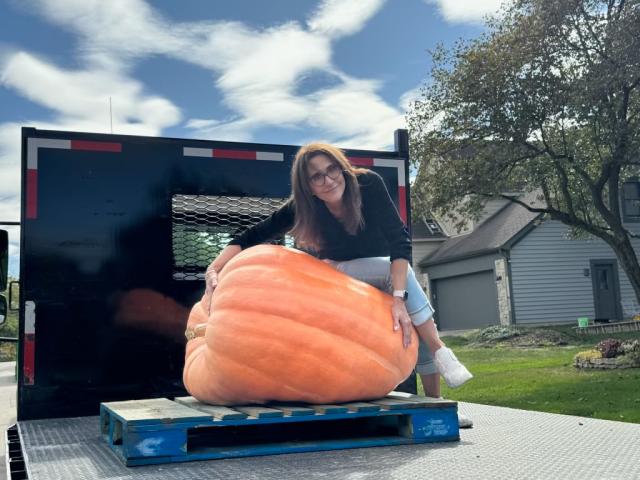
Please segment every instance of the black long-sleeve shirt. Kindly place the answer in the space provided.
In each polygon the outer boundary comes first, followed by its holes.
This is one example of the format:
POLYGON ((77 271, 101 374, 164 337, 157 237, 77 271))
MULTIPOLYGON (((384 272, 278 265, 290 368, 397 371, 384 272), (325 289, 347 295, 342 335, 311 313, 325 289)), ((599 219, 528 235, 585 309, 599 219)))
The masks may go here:
MULTIPOLYGON (((329 211, 324 203, 316 198, 318 205, 320 231, 324 245, 317 254, 318 258, 340 261, 369 257, 389 256, 391 261, 398 258, 403 258, 411 261, 412 248, 408 230, 402 221, 381 177, 372 170, 357 176, 362 198, 362 212, 364 219, 364 227, 359 229, 354 235, 350 235, 343 226, 329 211)), ((231 241, 230 245, 239 245, 244 249, 279 237, 291 229, 294 223, 295 208, 292 202, 288 202, 269 217, 246 230, 231 241)))

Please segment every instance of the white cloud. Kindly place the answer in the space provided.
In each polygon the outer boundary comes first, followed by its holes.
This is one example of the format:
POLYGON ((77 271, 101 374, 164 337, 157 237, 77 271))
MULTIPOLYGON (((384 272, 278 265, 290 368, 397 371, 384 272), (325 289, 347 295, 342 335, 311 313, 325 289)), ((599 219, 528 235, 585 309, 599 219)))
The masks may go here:
POLYGON ((19 204, 17 200, 20 192, 20 172, 19 168, 21 159, 21 140, 20 125, 15 123, 0 124, 0 220, 19 220, 19 204))
POLYGON ((344 84, 309 95, 313 107, 310 111, 310 120, 312 124, 325 130, 333 136, 344 137, 362 133, 370 130, 386 119, 398 117, 399 113, 396 109, 392 108, 375 93, 379 86, 378 82, 353 79, 345 79, 344 84))
POLYGON ((18 52, 8 57, 5 64, 0 66, 0 81, 6 87, 12 89, 24 97, 57 113, 53 128, 84 130, 102 132, 110 132, 110 117, 109 98, 112 98, 113 124, 114 132, 147 135, 157 135, 166 127, 176 124, 180 119, 180 112, 172 103, 162 97, 145 95, 141 83, 115 72, 92 70, 69 71, 61 69, 25 52, 18 52))
POLYGON ((199 138, 204 138, 216 140, 246 142, 252 141, 253 137, 252 131, 261 125, 248 119, 231 120, 229 121, 205 120, 193 119, 186 124, 187 128, 192 128, 199 138))
POLYGON ((323 0, 317 9, 307 23, 311 32, 322 34, 334 38, 346 35, 350 35, 360 31, 369 20, 377 13, 384 3, 384 0, 361 0, 357 1, 347 0, 323 0))
POLYGON ((400 98, 399 105, 403 112, 407 113, 406 112, 411 109, 413 103, 421 97, 421 92, 422 86, 418 86, 414 88, 409 90, 402 94, 400 98))
POLYGON ((80 51, 86 60, 92 63, 120 67, 123 60, 155 53, 175 52, 188 46, 184 39, 177 35, 171 27, 149 4, 142 0, 110 0, 106 2, 102 0, 39 0, 34 10, 51 22, 73 31, 81 35, 80 51))
POLYGON ((423 0, 429 4, 434 4, 438 5, 440 12, 446 20, 452 23, 482 23, 486 15, 497 14, 504 0, 423 0))
POLYGON ((296 80, 303 72, 330 69, 331 48, 329 43, 325 38, 312 35, 302 30, 296 24, 287 24, 264 32, 238 31, 228 37, 218 37, 217 32, 213 39, 213 45, 222 40, 228 47, 228 55, 233 52, 238 53, 223 60, 221 75, 216 83, 225 96, 225 104, 239 114, 260 124, 293 124, 305 119, 308 103, 294 94, 296 80))

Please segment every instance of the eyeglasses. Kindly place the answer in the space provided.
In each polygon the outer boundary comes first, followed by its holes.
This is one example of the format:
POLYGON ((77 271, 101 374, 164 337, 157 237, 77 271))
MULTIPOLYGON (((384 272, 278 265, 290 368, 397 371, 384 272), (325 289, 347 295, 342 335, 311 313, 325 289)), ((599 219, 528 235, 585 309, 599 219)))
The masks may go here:
POLYGON ((309 177, 310 182, 315 186, 324 186, 327 176, 333 180, 337 180, 344 170, 337 164, 332 164, 327 168, 325 172, 318 172, 313 175, 309 177))

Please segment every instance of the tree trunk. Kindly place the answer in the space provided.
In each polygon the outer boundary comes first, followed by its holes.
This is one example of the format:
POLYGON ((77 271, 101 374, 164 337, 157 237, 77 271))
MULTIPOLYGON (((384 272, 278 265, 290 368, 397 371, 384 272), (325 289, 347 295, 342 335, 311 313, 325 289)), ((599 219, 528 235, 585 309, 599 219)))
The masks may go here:
POLYGON ((623 239, 618 238, 615 244, 611 245, 616 255, 634 290, 638 304, 640 305, 640 267, 636 253, 634 250, 629 237, 625 235, 623 239))

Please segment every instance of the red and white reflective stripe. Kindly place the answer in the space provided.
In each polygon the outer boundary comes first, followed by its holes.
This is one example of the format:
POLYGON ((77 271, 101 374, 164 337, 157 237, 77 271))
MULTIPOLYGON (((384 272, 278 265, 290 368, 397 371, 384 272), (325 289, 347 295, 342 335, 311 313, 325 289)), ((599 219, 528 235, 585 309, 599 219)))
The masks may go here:
POLYGON ((97 142, 93 141, 71 140, 71 150, 88 151, 96 151, 113 152, 120 153, 122 150, 122 144, 115 142, 97 142))
POLYGON ((280 152, 267 152, 242 150, 220 149, 212 149, 188 147, 183 147, 183 156, 230 159, 251 160, 284 161, 284 154, 280 152))
POLYGON ((397 168, 398 182, 399 187, 406 187, 405 178, 405 164, 404 160, 377 159, 373 159, 373 165, 379 167, 386 167, 397 168))
POLYGON ((24 310, 25 314, 23 352, 23 381, 24 385, 34 385, 35 381, 35 303, 32 301, 26 301, 24 310))
POLYGON ((78 140, 51 139, 43 138, 28 138, 27 143, 27 180, 26 203, 26 219, 33 219, 37 218, 37 187, 38 151, 40 148, 61 149, 80 151, 122 152, 122 144, 115 142, 102 142, 78 140))
POLYGON ((352 165, 357 166, 369 166, 369 167, 374 165, 374 159, 372 158, 360 157, 348 157, 348 158, 352 165))
POLYGON ((38 148, 64 149, 71 149, 71 141, 69 140, 48 139, 38 138, 28 138, 27 167, 30 170, 38 170, 38 148))
POLYGON ((405 161, 398 159, 383 159, 364 157, 348 157, 349 161, 355 166, 365 166, 370 167, 374 166, 379 167, 397 168, 398 188, 398 199, 399 213, 403 221, 407 224, 406 193, 405 161))

